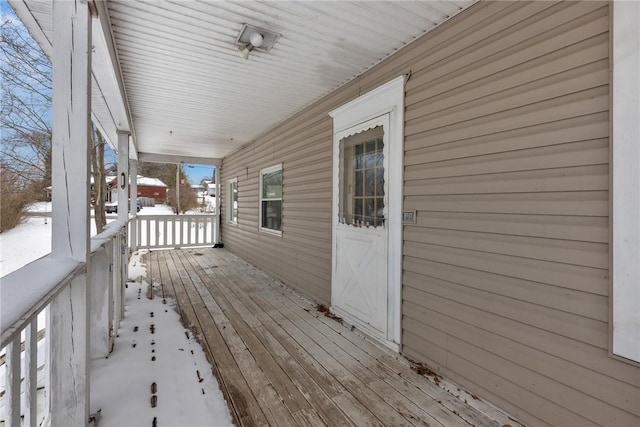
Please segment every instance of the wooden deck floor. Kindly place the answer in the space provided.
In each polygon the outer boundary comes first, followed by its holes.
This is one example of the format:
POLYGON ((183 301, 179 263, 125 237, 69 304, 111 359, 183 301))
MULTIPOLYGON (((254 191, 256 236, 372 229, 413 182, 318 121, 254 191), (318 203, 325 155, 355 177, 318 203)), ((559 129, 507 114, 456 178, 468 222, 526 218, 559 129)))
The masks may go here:
POLYGON ((184 324, 192 328, 199 338, 209 358, 237 425, 247 426, 260 425, 283 426, 311 425, 462 426, 499 426, 503 423, 470 406, 411 369, 409 362, 400 356, 373 343, 358 331, 320 313, 315 305, 225 250, 203 248, 193 249, 152 251, 148 256, 149 275, 161 292, 176 299, 184 324))

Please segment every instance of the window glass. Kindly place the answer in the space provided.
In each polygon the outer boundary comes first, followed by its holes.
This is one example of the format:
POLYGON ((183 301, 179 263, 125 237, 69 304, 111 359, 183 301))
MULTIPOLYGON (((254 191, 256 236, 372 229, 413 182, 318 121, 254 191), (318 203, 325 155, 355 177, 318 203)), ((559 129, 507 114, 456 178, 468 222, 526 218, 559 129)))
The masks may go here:
POLYGON ((231 223, 237 223, 238 213, 238 200, 237 179, 228 181, 228 185, 227 208, 227 221, 231 223))
POLYGON ((340 223, 356 226, 384 226, 384 181, 383 129, 381 125, 376 127, 344 138, 340 141, 340 172, 339 219, 340 223))
POLYGON ((266 173, 262 175, 263 184, 262 193, 262 198, 281 198, 282 184, 282 171, 280 170, 266 173))
POLYGON ((282 170, 281 166, 275 166, 261 171, 260 180, 260 228, 264 230, 281 232, 282 228, 282 170))
POLYGON ((267 201, 263 200, 262 205, 262 227, 266 229, 275 230, 281 231, 281 214, 282 202, 279 200, 269 200, 267 201))

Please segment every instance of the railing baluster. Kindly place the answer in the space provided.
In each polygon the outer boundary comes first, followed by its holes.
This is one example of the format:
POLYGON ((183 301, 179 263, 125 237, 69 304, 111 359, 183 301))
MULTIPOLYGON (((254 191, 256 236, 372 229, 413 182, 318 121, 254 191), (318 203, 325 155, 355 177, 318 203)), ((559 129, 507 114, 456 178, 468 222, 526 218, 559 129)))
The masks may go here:
POLYGON ((37 349, 37 315, 25 330, 25 411, 24 426, 34 427, 37 426, 37 349))
POLYGON ((150 219, 147 219, 146 224, 147 235, 146 238, 147 243, 146 248, 148 248, 152 246, 151 239, 151 223, 150 219))
POLYGON ((119 329, 121 314, 123 309, 122 305, 120 289, 120 284, 122 276, 122 260, 121 249, 120 234, 118 234, 113 243, 113 283, 112 281, 113 288, 112 295, 113 293, 114 303, 113 330, 116 334, 119 329))
POLYGON ((21 381, 20 368, 20 335, 18 332, 6 348, 6 363, 5 380, 6 384, 5 388, 6 392, 5 397, 5 426, 10 427, 20 427, 20 385, 21 381))
POLYGON ((208 218, 205 217, 203 220, 203 232, 202 234, 203 238, 203 242, 204 244, 208 244, 209 243, 207 237, 208 222, 208 218))
POLYGON ((163 223, 164 237, 164 246, 169 246, 169 239, 167 225, 167 220, 165 219, 161 222, 163 223))
POLYGON ((172 238, 172 245, 173 247, 177 247, 177 234, 178 228, 179 218, 174 218, 172 219, 173 223, 173 227, 174 231, 172 238))
MULTIPOLYGON (((160 224, 159 224, 157 219, 153 220, 153 229, 155 230, 156 238, 156 247, 162 245, 162 238, 160 235, 160 224)), ((151 222, 151 220, 148 221, 151 222)))
POLYGON ((218 237, 220 233, 219 227, 220 226, 219 217, 219 216, 215 216, 217 217, 212 218, 212 226, 211 239, 214 244, 219 243, 218 237))

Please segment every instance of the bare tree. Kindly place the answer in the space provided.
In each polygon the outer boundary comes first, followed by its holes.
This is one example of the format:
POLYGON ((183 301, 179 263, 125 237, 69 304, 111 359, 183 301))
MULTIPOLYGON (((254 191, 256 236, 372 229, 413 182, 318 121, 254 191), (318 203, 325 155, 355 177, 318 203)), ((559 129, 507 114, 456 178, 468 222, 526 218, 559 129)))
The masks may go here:
POLYGON ((175 179, 175 168, 171 165, 163 163, 143 162, 138 162, 138 173, 143 176, 147 177, 160 179, 162 181, 169 186, 168 179, 175 179))
MULTIPOLYGON (((2 134, 2 146, 0 153, 5 178, 10 176, 20 181, 19 186, 12 187, 15 194, 17 188, 30 194, 22 199, 43 199, 45 195, 45 188, 51 185, 51 112, 52 90, 52 68, 49 59, 42 51, 15 16, 10 16, 1 23, 0 41, 2 92, 2 100, 0 106, 0 130, 2 134)), ((104 208, 105 178, 105 139, 95 128, 91 136, 91 167, 94 180, 94 193, 92 199, 98 233, 102 231, 106 223, 104 208)), ((7 186, 9 181, 3 178, 2 185, 7 186)))
POLYGON ((9 17, 2 22, 0 36, 2 99, 0 106, 0 126, 2 130, 2 148, 0 152, 5 166, 15 176, 40 188, 39 197, 44 196, 44 188, 51 185, 51 134, 50 115, 52 86, 51 79, 52 68, 49 60, 16 18, 9 17))
POLYGON ((167 204, 178 214, 183 213, 198 206, 197 198, 190 185, 188 177, 180 165, 169 165, 169 174, 165 176, 165 183, 169 188, 167 204), (178 212, 178 205, 176 195, 176 173, 178 173, 180 182, 179 197, 179 204, 180 212, 178 212), (179 171, 175 171, 177 167, 179 171))
POLYGON ((104 157, 106 141, 98 129, 94 127, 92 134, 91 149, 92 147, 91 157, 92 165, 91 169, 92 173, 93 181, 92 204, 94 209, 94 218, 98 235, 102 232, 106 224, 105 199, 106 188, 105 173, 105 161, 104 157))

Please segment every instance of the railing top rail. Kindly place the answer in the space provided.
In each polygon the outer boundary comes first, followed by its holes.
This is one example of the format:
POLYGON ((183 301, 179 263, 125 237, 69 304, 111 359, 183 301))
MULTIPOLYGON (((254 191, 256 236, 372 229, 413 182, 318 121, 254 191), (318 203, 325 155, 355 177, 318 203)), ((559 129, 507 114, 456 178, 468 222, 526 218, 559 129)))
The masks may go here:
POLYGON ((122 221, 118 220, 112 222, 108 224, 103 232, 91 238, 91 253, 95 252, 101 247, 107 243, 115 237, 119 233, 125 228, 129 221, 122 221))
POLYGON ((49 254, 3 277, 0 286, 1 299, 0 306, 0 319, 1 331, 0 347, 6 346, 15 333, 19 333, 71 280, 75 276, 85 269, 84 263, 66 258, 54 258, 49 254))
MULTIPOLYGON (((0 348, 5 347, 15 334, 19 332, 78 274, 84 271, 86 264, 66 258, 54 258, 49 254, 36 260, 5 276, 0 279, 0 317, 1 337, 0 348)), ((109 224, 104 232, 91 238, 91 253, 95 252, 118 235, 127 224, 127 221, 116 221, 109 224)))
POLYGON ((158 220, 156 219, 172 220, 176 219, 195 218, 216 218, 216 215, 212 214, 182 214, 178 215, 140 215, 136 216, 136 220, 144 220, 151 219, 158 220))

